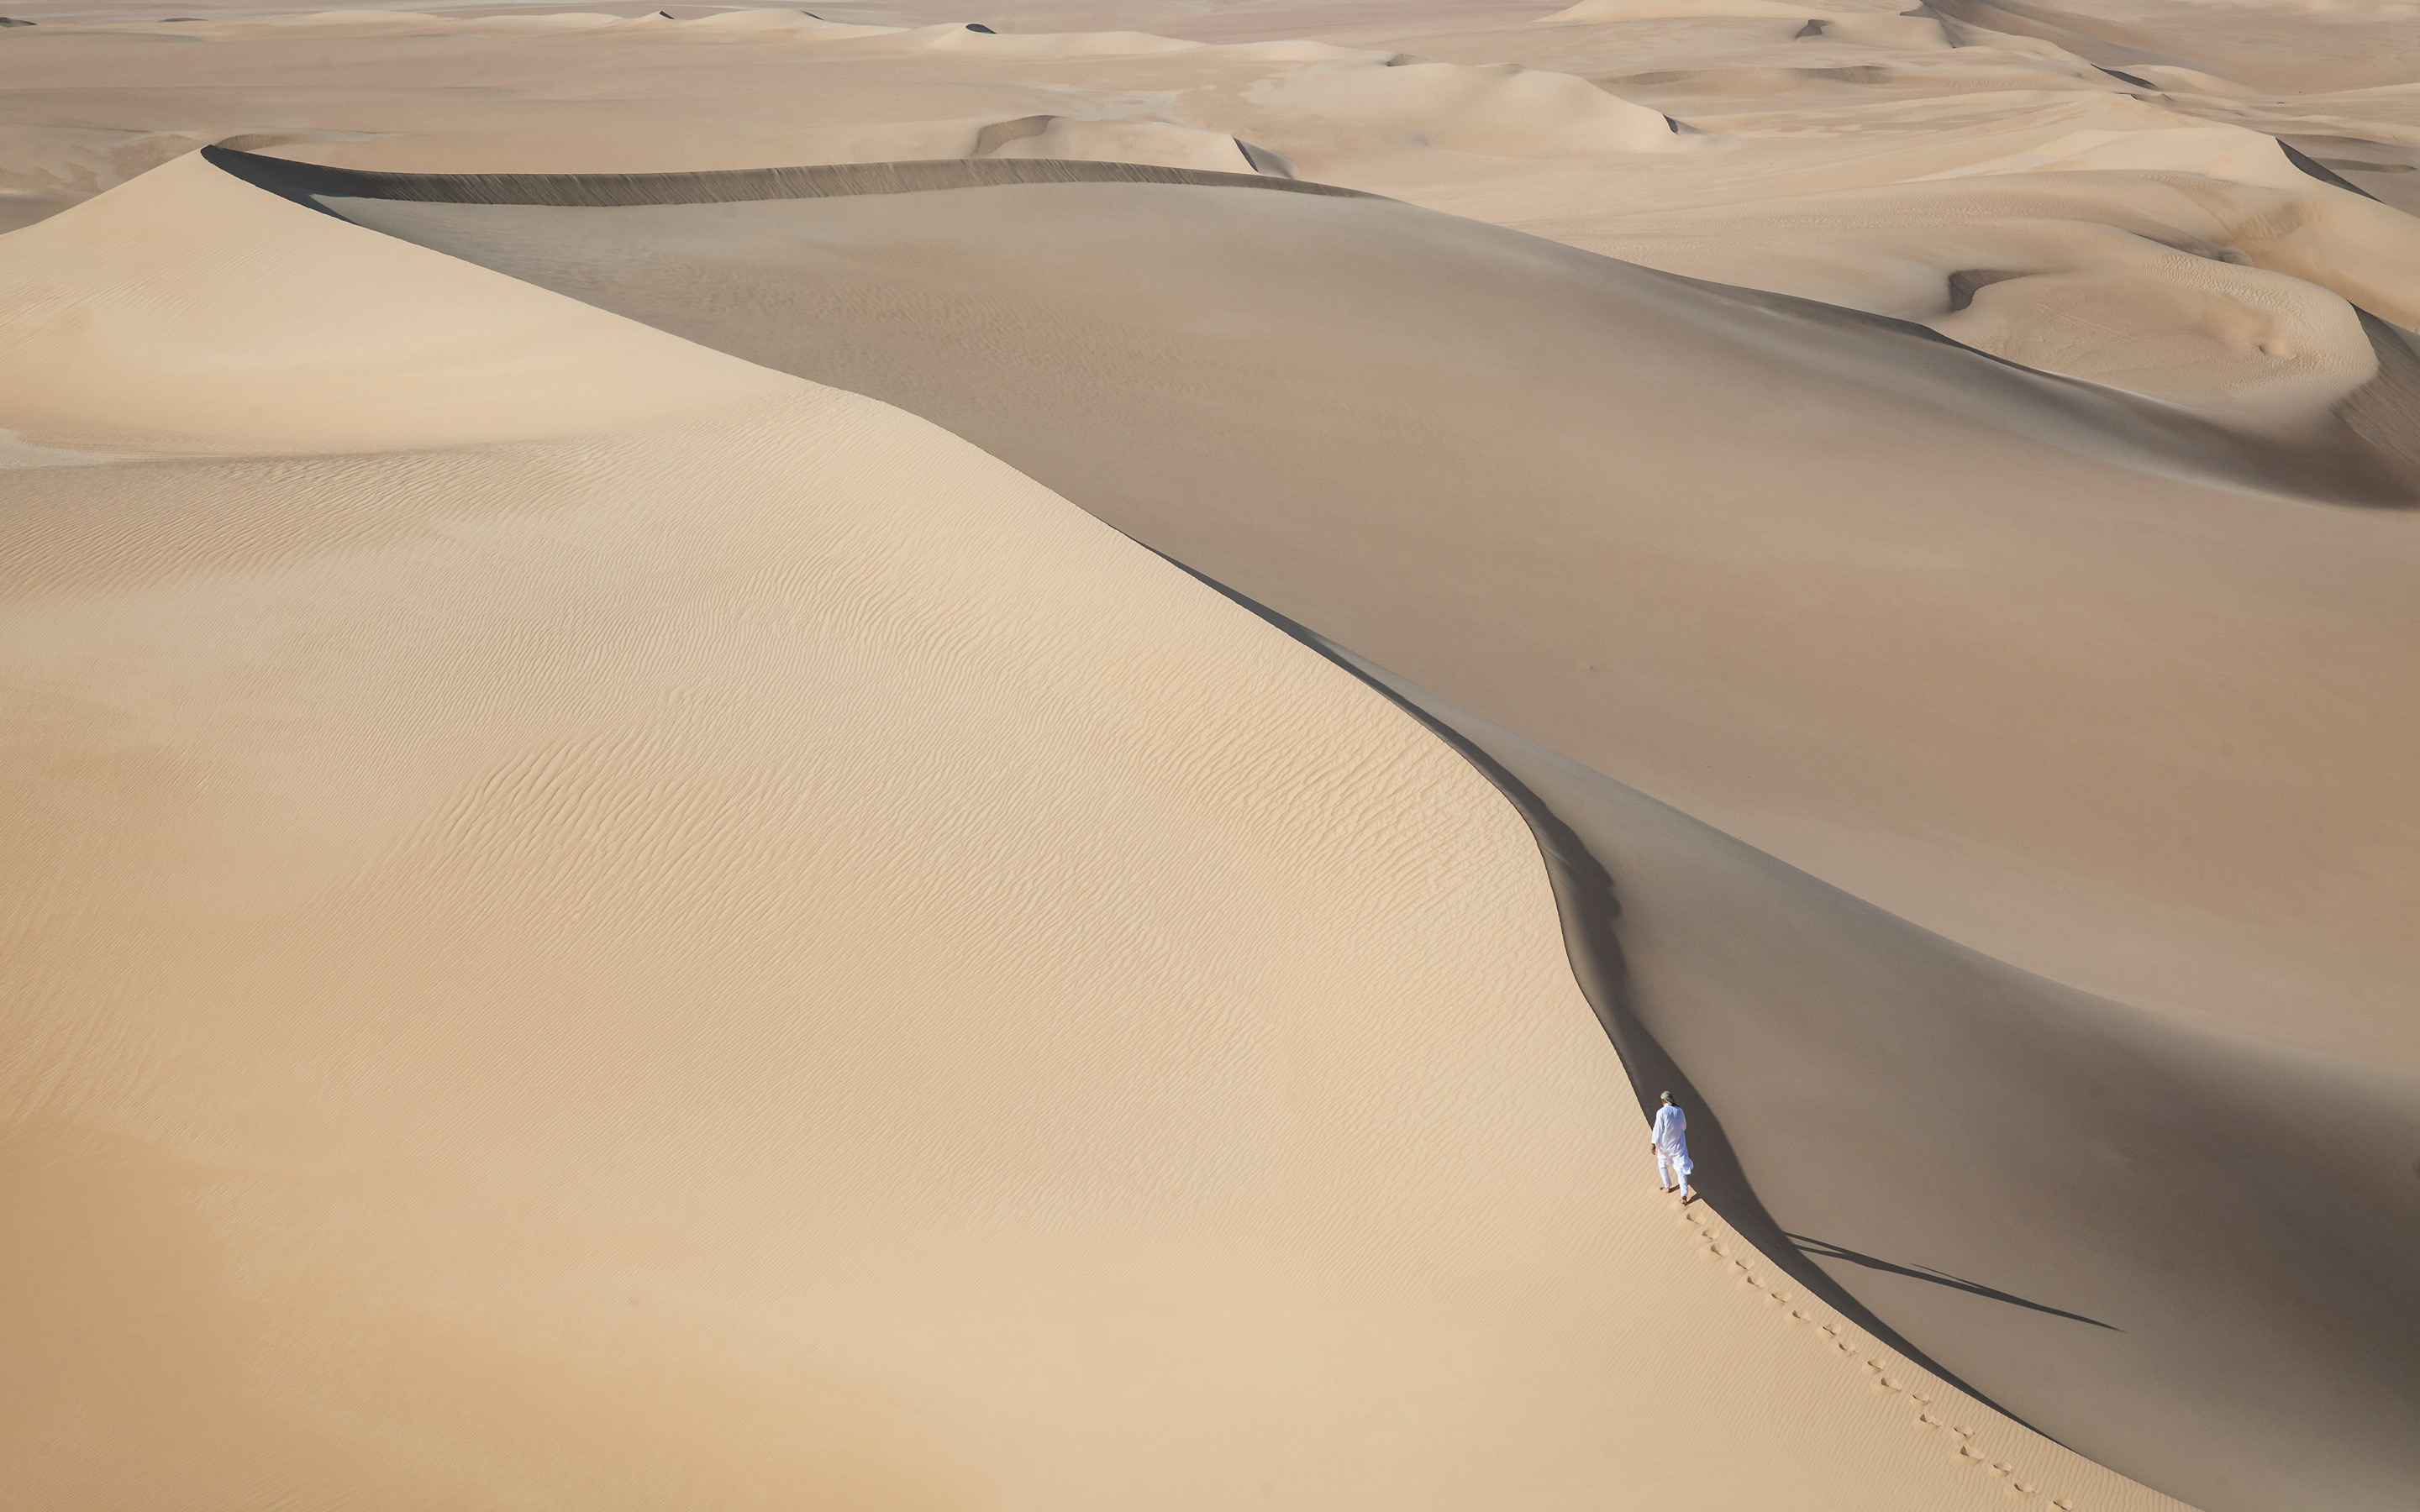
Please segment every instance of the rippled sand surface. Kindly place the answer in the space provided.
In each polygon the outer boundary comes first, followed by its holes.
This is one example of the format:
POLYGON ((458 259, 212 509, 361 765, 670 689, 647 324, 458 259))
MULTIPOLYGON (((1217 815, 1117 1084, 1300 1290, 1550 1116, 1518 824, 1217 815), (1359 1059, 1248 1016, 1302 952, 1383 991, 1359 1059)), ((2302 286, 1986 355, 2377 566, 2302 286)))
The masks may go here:
POLYGON ((0 50, 0 1500, 35 1508, 1048 1507, 2402 1508, 2420 1474, 2407 1240, 2420 1226, 2420 686, 2419 12, 2375 6, 1590 0, 1562 11, 1449 0, 1048 0, 976 16, 940 8, 194 12, 21 0, 0 50), (1688 1108, 1703 1202, 1655 1191, 1640 1110, 1669 1088, 1688 1108))

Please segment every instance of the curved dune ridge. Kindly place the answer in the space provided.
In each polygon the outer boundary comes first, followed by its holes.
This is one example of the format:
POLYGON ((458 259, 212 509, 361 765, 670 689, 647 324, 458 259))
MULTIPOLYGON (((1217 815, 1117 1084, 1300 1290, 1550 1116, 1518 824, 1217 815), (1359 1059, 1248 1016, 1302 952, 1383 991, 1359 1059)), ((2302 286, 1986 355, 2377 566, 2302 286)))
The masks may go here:
POLYGON ((1389 202, 1107 182, 973 187, 912 195, 601 208, 433 203, 410 184, 212 153, 212 159, 333 212, 778 368, 881 397, 941 422, 1141 541, 1405 679, 1395 690, 1475 742, 1607 869, 1622 912, 1594 965, 1597 1000, 1649 1093, 1668 1063, 1703 1097, 1724 1215, 2034 1427, 2207 1507, 2391 1506, 2419 1471, 2405 1426, 2420 1350, 2399 1295, 2397 1237, 2420 1218, 2407 1163, 2420 1137, 2420 1058, 2361 999, 2410 992, 2420 965, 2391 924, 2420 903, 2382 858, 2414 832, 2408 732, 2346 726, 2414 705, 2404 591, 2415 545, 2410 516, 2315 506, 2325 475, 2124 394, 2023 373, 1914 327, 1687 282, 1389 202), (1625 781, 1766 835, 1838 883, 1896 873, 1903 912, 2042 970, 2085 993, 1977 954, 1672 813, 1625 781), (2329 901, 2246 939, 2221 887, 2256 874, 2264 887, 2329 901), (2221 580, 2238 584, 2225 638, 2180 656, 2161 629, 2221 580), (1899 726, 1887 753, 1866 740, 1881 688, 1957 700, 1955 719, 1899 726), (1900 606, 1917 594, 1928 635, 1884 647, 1848 604, 1900 606), (2316 612, 2361 630, 2325 640, 2350 701, 2308 692, 2316 612), (2344 998, 2279 999, 2273 983, 2334 978, 2344 998), (1931 595, 1918 572, 1958 563, 1956 596, 1931 595), (2156 971, 2162 1015, 2121 1005, 2156 971), (1850 756, 1877 765, 1869 790, 1837 770, 1850 756), (2043 881, 1977 865, 2013 853, 2043 881))
POLYGON ((6 1118, 8 1500, 39 1507, 876 1505, 1599 1506, 1608 1491, 1726 1504, 1931 1508, 2018 1493, 2097 1509, 2172 1506, 1942 1386, 1791 1285, 1718 1217, 1671 1213, 1644 1183, 1636 1103, 1573 980, 1534 841, 1478 772, 1372 690, 970 446, 895 409, 742 363, 510 279, 293 207, 189 157, 0 243, 14 350, 0 419, 81 462, 10 471, 0 600, 9 689, 6 1118), (326 404, 382 413, 334 450, 278 418, 318 377, 326 404), (119 338, 85 351, 51 339, 71 326, 119 338), (485 394, 475 424, 438 395, 485 394))
POLYGON ((712 172, 615 175, 448 175, 401 174, 313 166, 220 146, 203 149, 208 161, 247 181, 308 205, 326 197, 393 199, 450 204, 592 206, 727 203, 917 193, 975 186, 1033 183, 1125 182, 1260 188, 1338 197, 1366 197, 1358 191, 1259 174, 1140 163, 1047 159, 984 157, 902 162, 849 163, 712 172))

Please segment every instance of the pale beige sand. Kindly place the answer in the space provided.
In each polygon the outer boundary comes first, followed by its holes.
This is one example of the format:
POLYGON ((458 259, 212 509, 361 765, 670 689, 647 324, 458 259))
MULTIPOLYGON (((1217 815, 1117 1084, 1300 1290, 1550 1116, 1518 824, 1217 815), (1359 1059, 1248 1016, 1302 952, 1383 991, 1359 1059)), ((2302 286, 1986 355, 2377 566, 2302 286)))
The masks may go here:
POLYGON ((1883 1319, 1971 1384, 2059 1440, 2208 1506, 2388 1506, 2419 1472, 2399 1404, 2420 1390, 2420 1347, 2399 1297, 2420 1102, 2399 1018, 2363 1010, 2361 991, 2395 1001, 2420 972, 2392 920, 2420 905, 2391 859, 2411 845, 2414 739, 2376 722, 2413 702, 2402 606, 2415 521, 2292 496, 2282 480, 2224 473, 2208 436, 2163 453, 2150 406, 2035 379, 1910 332, 1784 310, 1394 204, 1239 189, 1092 182, 736 204, 576 208, 323 197, 335 211, 740 354, 928 413, 1146 542, 1557 751, 1498 759, 1545 765, 1548 802, 1613 873, 1631 1010, 1719 1117, 1763 1206, 1883 1319), (1897 888, 1952 895, 1997 854, 2102 886, 2033 930, 2006 898, 1963 900, 2023 956, 2108 975, 2080 949, 2127 950, 2167 1022, 1984 961, 1666 812, 1589 765, 1730 817, 1730 795, 1797 799, 1782 823, 1853 823, 1897 888), (2310 581, 2353 624, 2327 692, 2306 689, 2310 581), (2235 638, 2180 655, 2169 627, 2232 580, 2235 638), (1910 687, 1958 708, 1956 720, 1897 719, 1876 745, 1877 699, 1910 687), (2273 899, 2319 895, 2366 864, 2378 895, 2297 915, 2273 899), (1856 602, 1904 614, 1914 593, 1925 631, 1889 646, 1856 602), (2316 1057, 2206 1032, 2216 1023, 2302 1042, 2316 1057), (1822 455, 1823 472, 1782 481, 1775 457, 1822 455), (2201 555, 2164 596, 2150 565, 2201 555), (2259 914, 2212 894, 2227 885, 2263 889, 2259 914), (1954 561, 1956 594, 1914 586, 1954 561), (1702 393, 1753 394, 1743 411, 1698 403, 1702 393), (2299 538, 2301 564, 2262 560, 2299 538))
MULTIPOLYGON (((8 306, 6 482, 20 846, 14 1087, 20 1234, 85 1236, 18 1253, 23 1352, 0 1473, 31 1504, 1181 1504, 1938 1506, 2039 1495, 2089 1507, 2166 1504, 1936 1385, 1784 1284, 1729 1231, 1698 1265, 1634 1168, 1637 1123, 1561 958, 1534 849, 1467 769, 1368 693, 926 424, 734 363, 224 183, 185 161, 62 220, 42 219, 211 140, 373 169, 617 173, 1049 153, 1334 181, 1689 274, 1838 301, 2109 388, 2067 390, 1839 316, 1791 316, 1744 363, 1741 316, 1682 301, 1591 349, 1587 301, 1545 303, 1554 339, 1474 347, 1449 330, 1518 313, 1519 277, 1427 285, 1381 258, 1351 293, 1418 295, 1370 320, 1317 284, 1277 280, 1279 323, 1164 282, 1231 290, 1282 244, 1118 247, 1181 216, 1072 217, 1037 268, 948 235, 829 245, 941 278, 924 304, 823 312, 910 335, 955 317, 948 368, 898 341, 886 382, 1065 494, 1471 707, 1661 796, 1889 910, 1880 915, 1617 788, 1590 839, 1649 882, 1626 928, 1643 999, 1709 1086, 1757 1099, 1737 1145, 1776 1197, 1855 1197, 1857 1234, 1951 1236, 1918 1264, 2000 1266, 2208 1335, 2211 1380, 2167 1396, 1939 1287, 1826 1263, 1962 1374, 2086 1372, 2139 1472, 2221 1506, 2394 1504, 2400 1354, 2343 1323, 2391 1300, 2412 1039, 2411 517, 2341 507, 2391 493, 2408 415, 2419 224, 2390 208, 2415 155, 2407 23, 2392 8, 1862 10, 1739 0, 1517 7, 1035 0, 969 32, 953 12, 313 17, 167 24, 81 0, 33 0, 0 36, 0 229, 8 306), (1762 1076, 1709 1030, 1801 989, 1794 930, 1832 963, 1802 1044, 1830 1056, 1946 996, 1976 1041, 1880 1058, 1939 1116, 1762 1076), (2083 990, 2160 1012, 2116 1147, 2024 1129, 2065 1050, 1993 1015, 2083 990), (2309 1085, 2348 1133, 2307 1190, 2235 1148, 2263 1093, 2309 1085), (1156 486, 1195 460, 1098 393, 1205 422, 1221 508, 1156 486), (2192 1198, 2099 1214, 2135 1160, 2199 1149, 2192 1198), (1808 1162, 1847 1134, 1918 1174, 1900 1201, 1808 1162), (2245 1181, 2257 1242, 2211 1236, 2230 1178, 2245 1181), (2213 1029, 2270 1041, 2212 1073, 2213 1029)), ((1252 193, 1235 224, 1296 236, 1307 196, 1252 193)))
MULTIPOLYGON (((1197 136, 1166 156, 1195 164, 1236 137, 1268 147, 1307 177, 1372 187, 1678 271, 1807 295, 1921 321, 2002 355, 2149 393, 2255 432, 2311 424, 2377 381, 2379 332, 2364 331, 2356 308, 2412 324, 2420 222, 2299 173, 2267 139, 2135 98, 2136 88, 2041 43, 1966 34, 1926 20, 1826 13, 1816 35, 1762 12, 1510 23, 1398 37, 1452 72, 1435 87, 1404 54, 1310 43, 1183 47, 1133 35, 1037 38, 845 31, 747 17, 671 22, 345 20, 99 33, 17 28, 0 39, 0 68, 41 66, 9 100, 22 119, 183 131, 176 144, 308 120, 361 137, 274 148, 374 167, 668 169, 972 151, 986 129, 1079 110, 1133 122, 1140 97, 1197 136), (1650 151, 1563 151, 1553 113, 1493 101, 1486 118, 1533 147, 1451 148, 1454 96, 1533 78, 1590 79, 1670 109, 1703 131, 1650 151), (1737 86, 1763 116, 1717 109, 1701 86, 1745 71, 1737 86)), ((1872 802, 1898 810, 1897 784, 1858 775, 1871 764, 1855 751, 1781 786, 1655 787, 1772 851, 1931 927, 2095 991, 2177 1008, 2217 996, 2256 1005, 2230 1023, 2299 1024, 2314 1000, 2337 999, 2366 1042, 2412 1062, 2408 1023, 2382 1009, 2373 917, 2396 917, 2356 872, 2291 906, 2335 935, 2314 979, 2273 965, 2269 890, 2236 881, 2237 905, 2176 910, 2151 932, 2184 948, 2147 949, 2096 927, 2112 899, 2100 864, 2044 864, 2032 843, 1962 847, 1962 819, 1897 813, 1886 855, 1854 814, 1802 811, 1793 784, 1872 783, 1872 802)), ((2345 58, 2368 47, 2356 11, 2281 14, 2200 7, 2205 28, 2301 26, 2316 57, 2345 58)), ((1362 19, 1407 27, 1413 9, 1374 8, 1362 19)), ((2375 111, 2391 117, 2397 91, 2373 89, 2375 111)), ((2409 440, 2410 417, 2390 414, 2383 432, 2409 440)))
POLYGON ((1479 775, 1372 692, 970 446, 882 405, 778 377, 273 199, 188 158, 0 245, 8 305, 121 344, 25 347, 4 414, 37 440, 108 441, 118 455, 7 474, 8 887, 6 1489, 11 1504, 54 1508, 537 1506, 1597 1507, 1608 1494, 1738 1506, 1982 1506, 2013 1486, 2096 1509, 2171 1505, 1938 1388, 1774 1279, 1715 1223, 1710 1265, 1642 1177, 1636 1106, 1570 976, 1533 841, 1479 775), (273 418, 312 383, 329 405, 387 411, 383 434, 325 448, 273 418), (431 395, 528 379, 472 422, 431 395), (153 394, 149 420, 111 398, 110 354, 153 394), (123 247, 162 223, 180 228, 144 267, 123 247))
POLYGON ((958 10, 915 6, 794 10, 571 12, 545 6, 498 15, 362 12, 89 27, 127 13, 81 3, 22 8, 42 24, 0 35, 0 77, 16 86, 1 113, 0 218, 30 219, 201 141, 222 139, 353 166, 531 171, 675 170, 975 155, 1001 150, 1001 130, 1048 117, 1054 155, 1229 168, 1245 142, 1302 176, 1385 193, 1669 270, 1918 319, 2008 359, 2141 392, 2245 425, 2290 424, 2338 401, 2372 371, 2354 309, 2420 324, 2420 223, 2390 207, 2420 162, 2419 54, 2390 0, 2304 9, 2147 2, 2083 23, 2128 42, 2069 35, 2041 6, 1902 16, 1897 6, 1736 0, 1595 0, 1559 11, 1386 1, 1217 8, 1171 0, 1043 2, 987 14, 998 35, 969 32, 958 10), (2326 183, 2288 160, 2275 132, 2354 177, 2326 183))

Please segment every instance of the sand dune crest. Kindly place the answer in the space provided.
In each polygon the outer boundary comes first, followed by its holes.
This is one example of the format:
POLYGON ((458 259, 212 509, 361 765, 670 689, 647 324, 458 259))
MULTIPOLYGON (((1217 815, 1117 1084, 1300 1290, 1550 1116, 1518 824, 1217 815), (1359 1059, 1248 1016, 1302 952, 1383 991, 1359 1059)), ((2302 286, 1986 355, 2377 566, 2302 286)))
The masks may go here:
POLYGON ((190 156, 12 237, 0 268, 0 295, 17 313, 0 332, 0 424, 35 442, 115 450, 334 452, 450 446, 532 436, 593 434, 667 424, 763 397, 780 386, 760 370, 625 321, 604 320, 516 284, 350 229, 282 202, 229 201, 225 175, 190 156), (279 313, 295 305, 357 309, 341 340, 279 313), (395 285, 426 291, 383 321, 372 291, 395 285), (178 227, 176 260, 166 264, 146 232, 164 217, 178 227))

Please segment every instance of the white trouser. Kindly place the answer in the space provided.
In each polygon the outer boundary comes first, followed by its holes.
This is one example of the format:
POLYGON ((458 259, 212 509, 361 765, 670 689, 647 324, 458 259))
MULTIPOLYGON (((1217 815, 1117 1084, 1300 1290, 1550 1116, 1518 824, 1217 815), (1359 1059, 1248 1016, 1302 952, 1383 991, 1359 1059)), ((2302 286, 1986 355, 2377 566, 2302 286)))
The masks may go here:
POLYGON ((1660 1149, 1655 1153, 1660 1185, 1668 1189, 1678 1184, 1685 1194, 1688 1189, 1688 1178, 1693 1170, 1693 1165, 1685 1150, 1668 1151, 1660 1149))

